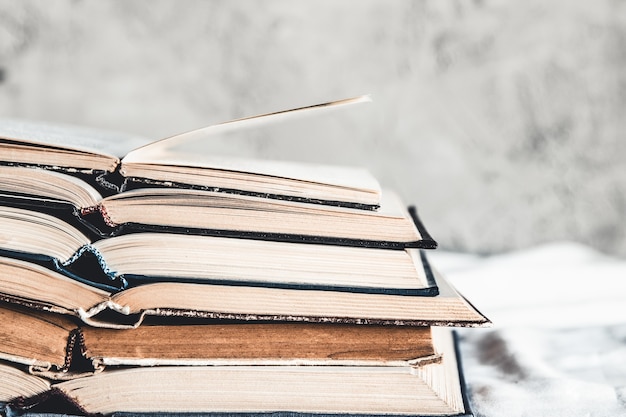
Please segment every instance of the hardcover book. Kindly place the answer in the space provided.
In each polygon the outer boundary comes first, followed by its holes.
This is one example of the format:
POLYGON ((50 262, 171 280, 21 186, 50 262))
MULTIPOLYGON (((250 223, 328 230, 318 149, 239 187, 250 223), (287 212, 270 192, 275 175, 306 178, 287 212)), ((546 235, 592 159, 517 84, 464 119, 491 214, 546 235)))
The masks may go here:
POLYGON ((149 186, 164 188, 170 187, 218 191, 231 193, 371 209, 378 207, 380 200, 380 185, 367 171, 356 168, 255 159, 233 158, 188 151, 184 144, 241 128, 246 125, 270 122, 294 114, 309 113, 315 110, 368 101, 367 96, 351 99, 343 100, 236 120, 188 132, 132 149, 141 140, 122 138, 119 134, 111 135, 89 129, 72 128, 7 121, 0 123, 0 148, 2 163, 8 166, 26 167, 31 171, 21 171, 31 187, 32 194, 64 200, 68 193, 70 201, 87 201, 92 203, 102 197, 100 192, 111 193, 149 186), (53 171, 64 175, 51 176, 45 171, 53 171), (84 186, 87 182, 100 189, 84 186), (117 149, 110 149, 112 142, 117 149))
MULTIPOLYGON (((61 229, 65 223, 70 224, 94 240, 139 231, 145 231, 235 237, 253 239, 402 249, 406 247, 430 249, 437 245, 424 226, 414 207, 407 208, 398 196, 391 190, 385 190, 378 210, 365 210, 212 191, 174 188, 145 188, 130 190, 104 198, 94 195, 95 191, 83 195, 72 186, 80 180, 73 178, 70 183, 64 184, 67 176, 51 171, 0 165, 0 205, 46 213, 58 219, 57 229, 61 229), (32 172, 37 172, 38 178, 32 181, 32 172), (49 177, 47 182, 42 182, 42 177, 49 177)), ((83 187, 91 187, 84 182, 83 187)))
POLYGON ((0 304, 0 359, 27 366, 30 373, 56 380, 65 380, 100 372, 110 367, 129 366, 217 366, 225 365, 276 366, 292 365, 309 366, 333 365, 340 366, 411 366, 415 368, 440 361, 440 355, 434 351, 430 327, 374 326, 332 324, 292 323, 199 321, 162 319, 137 328, 124 330, 96 328, 79 324, 70 317, 8 305, 0 304))
POLYGON ((437 290, 428 272, 424 253, 416 249, 391 250, 371 248, 283 242, 225 237, 159 233, 130 233, 93 242, 80 231, 52 216, 35 211, 0 206, 0 235, 7 236, 0 244, 0 254, 43 264, 80 281, 111 291, 151 282, 168 281, 313 289, 412 295, 435 295, 437 290))
POLYGON ((259 124, 274 124, 282 118, 367 101, 368 97, 358 97, 227 122, 150 143, 138 138, 75 127, 38 124, 6 120, 0 122, 0 204, 43 211, 84 229, 98 238, 140 230, 292 241, 380 247, 396 247, 435 248, 436 244, 427 232, 414 209, 407 211, 406 207, 392 191, 382 191, 374 177, 364 169, 339 166, 323 166, 315 164, 221 156, 199 151, 189 144, 218 140, 220 135, 259 124))
POLYGON ((449 326, 480 327, 491 323, 429 264, 425 250, 437 247, 413 207, 408 208, 391 190, 383 190, 367 170, 222 156, 194 151, 187 145, 292 116, 369 100, 365 96, 227 122, 154 142, 90 130, 0 121, 0 400, 8 417, 64 415, 138 417, 154 416, 277 417, 469 416, 457 346, 449 326))
POLYGON ((202 366, 180 367, 164 366, 109 369, 94 375, 55 383, 26 373, 6 364, 0 364, 0 399, 8 403, 7 409, 10 414, 28 411, 45 412, 58 409, 60 403, 64 404, 63 410, 72 410, 83 415, 124 413, 124 415, 166 413, 174 415, 196 414, 207 415, 256 415, 268 413, 283 413, 294 416, 325 415, 392 415, 402 416, 433 415, 460 416, 469 413, 465 399, 462 378, 452 333, 446 328, 437 328, 432 331, 434 350, 442 356, 440 361, 415 368, 411 366, 297 366, 291 365, 243 366, 202 366))
POLYGON ((0 300, 33 308, 77 317, 89 324, 101 327, 124 328, 139 326, 146 316, 180 316, 222 319, 365 324, 484 326, 489 324, 488 320, 460 295, 433 269, 433 280, 439 291, 436 296, 418 296, 331 290, 325 289, 290 288, 267 285, 237 285, 169 281, 149 283, 115 292, 110 292, 87 284, 35 263, 13 258, 0 257, 0 300))

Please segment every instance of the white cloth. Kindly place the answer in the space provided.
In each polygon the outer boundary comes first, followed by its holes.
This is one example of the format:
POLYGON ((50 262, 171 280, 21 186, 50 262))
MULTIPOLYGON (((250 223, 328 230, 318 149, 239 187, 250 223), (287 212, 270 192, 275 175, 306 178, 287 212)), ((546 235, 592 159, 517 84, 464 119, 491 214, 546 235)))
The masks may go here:
POLYGON ((571 243, 554 243, 519 252, 487 257, 441 252, 429 252, 431 263, 448 277, 458 290, 493 322, 492 329, 464 329, 460 330, 462 359, 472 407, 477 416, 493 417, 535 416, 626 416, 626 260, 608 257, 584 246, 571 243))

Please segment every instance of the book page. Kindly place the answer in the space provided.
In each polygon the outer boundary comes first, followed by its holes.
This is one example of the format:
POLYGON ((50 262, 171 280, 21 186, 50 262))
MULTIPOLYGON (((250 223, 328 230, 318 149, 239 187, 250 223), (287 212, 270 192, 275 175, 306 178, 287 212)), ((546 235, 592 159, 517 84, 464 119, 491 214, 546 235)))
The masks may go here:
POLYGON ((66 350, 71 330, 76 328, 72 321, 67 317, 19 307, 20 306, 0 305, 0 321, 3 325, 3 334, 7 336, 0 346, 0 359, 6 360, 21 364, 37 366, 47 370, 52 366, 60 369, 65 365, 67 357, 66 350))
POLYGON ((407 365, 411 360, 435 356, 429 327, 391 326, 366 326, 289 323, 274 324, 260 323, 241 323, 237 324, 170 325, 144 325, 134 329, 125 330, 84 327, 81 331, 85 348, 84 353, 87 358, 96 359, 106 365, 148 365, 223 364, 283 365, 302 363, 322 365, 355 363, 374 365, 407 365), (169 339, 163 340, 163 334, 167 334, 169 339))
POLYGON ((50 382, 44 379, 27 373, 16 367, 4 362, 0 362, 0 402, 6 403, 14 399, 18 396, 27 397, 38 395, 50 390, 50 382))
POLYGON ((136 157, 145 150, 158 148, 160 149, 171 148, 201 140, 211 135, 217 135, 242 129, 253 128, 278 122, 296 116, 306 115, 323 110, 330 110, 342 106, 360 103, 370 102, 371 98, 367 95, 357 97, 333 101, 286 110, 279 111, 242 118, 220 123, 197 129, 147 144, 141 148, 135 149, 132 156, 128 155, 128 160, 132 160, 136 157))
POLYGON ((138 136, 111 131, 67 125, 9 119, 2 119, 0 123, 0 138, 59 149, 66 149, 118 158, 123 156, 131 150, 147 143, 149 140, 138 136))
POLYGON ((314 183, 332 185, 342 187, 379 193, 380 187, 377 180, 366 170, 357 168, 306 163, 222 156, 213 155, 187 151, 183 149, 152 149, 145 148, 140 155, 132 154, 132 158, 124 158, 122 163, 124 167, 129 167, 129 163, 143 163, 158 167, 161 172, 162 166, 183 167, 195 167, 206 169, 254 174, 279 178, 285 178, 314 183))
MULTIPOLYGON (((354 98, 240 119, 211 126, 174 136, 148 145, 130 152, 123 160, 123 166, 141 165, 183 167, 193 167, 234 172, 250 173, 281 178, 286 178, 369 191, 379 194, 380 188, 377 181, 366 170, 325 163, 330 158, 323 158, 324 154, 331 155, 334 151, 320 138, 319 144, 311 144, 294 137, 280 143, 280 147, 285 155, 274 157, 253 152, 263 145, 262 136, 272 137, 280 127, 285 125, 284 121, 291 120, 296 116, 315 114, 323 110, 331 112, 338 107, 371 101, 368 96, 354 98), (312 147, 330 148, 321 150, 322 157, 311 160, 310 156, 312 147)), ((303 124, 303 129, 308 129, 311 125, 303 124)), ((301 129, 299 123, 295 128, 301 129)))

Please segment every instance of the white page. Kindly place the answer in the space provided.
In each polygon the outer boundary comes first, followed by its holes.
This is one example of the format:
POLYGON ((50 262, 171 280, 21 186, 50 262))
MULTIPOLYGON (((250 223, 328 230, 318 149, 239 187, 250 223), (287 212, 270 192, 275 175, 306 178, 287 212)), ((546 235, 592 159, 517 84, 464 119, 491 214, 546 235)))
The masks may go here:
POLYGON ((149 140, 138 136, 111 131, 68 125, 10 119, 1 119, 0 124, 0 138, 64 149, 69 149, 78 151, 115 157, 122 157, 133 149, 145 145, 149 140))
POLYGON ((123 164, 140 164, 194 167, 257 174, 281 178, 287 178, 322 184, 328 184, 380 194, 380 187, 377 180, 365 169, 306 161, 310 148, 296 138, 282 145, 292 151, 298 147, 302 157, 278 158, 255 157, 244 149, 260 145, 254 134, 272 134, 272 128, 279 128, 283 121, 290 120, 297 116, 306 116, 324 111, 334 111, 338 107, 371 101, 367 95, 354 98, 245 118, 210 126, 181 134, 145 146, 129 153, 123 160, 123 164), (238 142, 240 148, 245 150, 239 152, 228 151, 229 143, 238 142))

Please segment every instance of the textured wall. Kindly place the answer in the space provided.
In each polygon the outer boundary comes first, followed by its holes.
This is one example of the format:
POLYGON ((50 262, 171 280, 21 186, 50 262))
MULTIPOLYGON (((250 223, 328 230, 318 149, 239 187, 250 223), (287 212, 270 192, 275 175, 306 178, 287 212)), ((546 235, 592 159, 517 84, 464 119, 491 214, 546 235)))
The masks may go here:
POLYGON ((18 1, 0 0, 0 117, 17 117, 84 124, 133 132, 157 138, 227 119, 333 98, 372 92, 375 105, 331 116, 318 123, 288 124, 274 133, 257 133, 244 153, 366 165, 388 186, 398 189, 407 201, 417 203, 424 219, 442 247, 480 252, 500 251, 558 239, 570 239, 592 244, 605 251, 626 255, 625 107, 626 95, 626 3, 622 1, 431 1, 174 1, 18 1))

